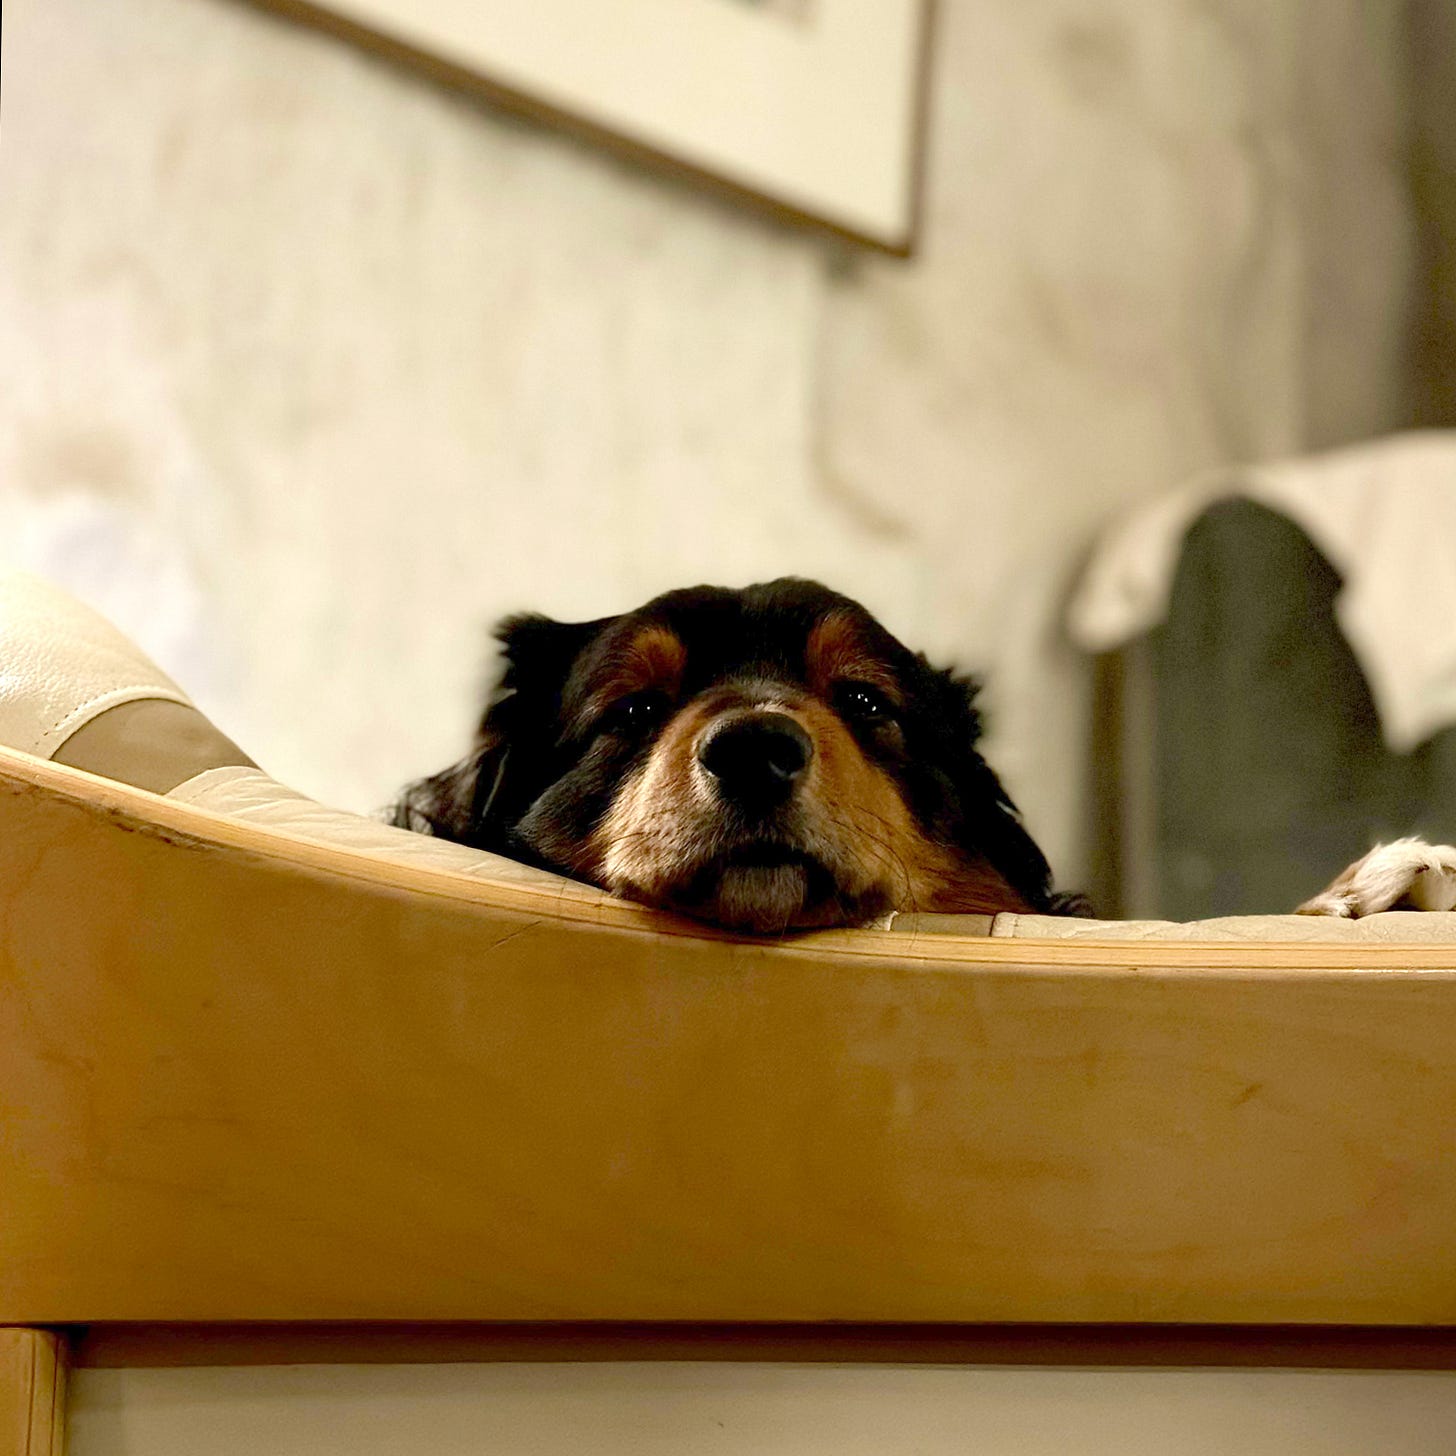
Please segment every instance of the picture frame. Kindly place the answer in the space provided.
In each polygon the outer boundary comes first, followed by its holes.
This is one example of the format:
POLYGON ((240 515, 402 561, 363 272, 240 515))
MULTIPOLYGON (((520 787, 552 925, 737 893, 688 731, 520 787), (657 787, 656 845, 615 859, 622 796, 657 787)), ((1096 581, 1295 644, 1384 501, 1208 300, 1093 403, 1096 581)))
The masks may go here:
POLYGON ((250 0, 253 4, 344 38, 493 102, 790 220, 899 257, 912 256, 918 237, 933 0, 530 0, 250 0))

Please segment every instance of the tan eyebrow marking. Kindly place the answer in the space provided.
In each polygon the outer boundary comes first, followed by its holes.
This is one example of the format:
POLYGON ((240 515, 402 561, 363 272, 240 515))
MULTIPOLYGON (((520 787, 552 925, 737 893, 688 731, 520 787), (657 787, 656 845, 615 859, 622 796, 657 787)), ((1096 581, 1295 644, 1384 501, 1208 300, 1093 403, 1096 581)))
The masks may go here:
POLYGON ((835 610, 823 617, 811 631, 806 648, 806 662, 811 686, 823 698, 837 681, 853 681, 866 683, 880 690, 896 707, 903 706, 900 686, 890 668, 869 651, 852 616, 847 612, 835 610))
POLYGON ((989 863, 933 839, 915 819, 895 778, 867 757, 837 715, 824 704, 810 702, 795 713, 816 744, 816 775, 807 807, 814 816, 820 839, 834 844, 837 852, 831 859, 841 880, 854 885, 886 883, 893 908, 904 911, 983 913, 1030 909, 1024 900, 989 863))
POLYGON ((687 655, 685 646, 672 630, 657 623, 640 627, 635 634, 613 649, 601 676, 591 690, 577 718, 577 727, 586 727, 603 711, 622 698, 651 689, 658 689, 675 697, 679 691, 687 655))

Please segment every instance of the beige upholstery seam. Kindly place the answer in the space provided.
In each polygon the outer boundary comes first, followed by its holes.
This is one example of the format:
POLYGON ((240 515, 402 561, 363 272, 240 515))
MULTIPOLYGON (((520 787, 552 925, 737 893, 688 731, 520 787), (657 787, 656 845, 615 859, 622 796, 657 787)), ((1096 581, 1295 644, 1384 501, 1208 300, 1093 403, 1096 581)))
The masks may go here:
POLYGON ((150 700, 174 702, 190 708, 194 707, 190 699, 178 689, 164 689, 148 683, 132 683, 97 694, 70 709, 36 739, 36 747, 30 751, 47 758, 79 729, 104 712, 128 702, 150 700), (38 752, 43 747, 47 752, 38 752))

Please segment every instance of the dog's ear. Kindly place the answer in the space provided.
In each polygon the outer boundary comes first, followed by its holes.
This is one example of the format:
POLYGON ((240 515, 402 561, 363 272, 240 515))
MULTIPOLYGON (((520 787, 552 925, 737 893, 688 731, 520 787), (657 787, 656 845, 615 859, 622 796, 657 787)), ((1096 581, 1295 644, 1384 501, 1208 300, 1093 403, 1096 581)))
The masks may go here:
POLYGON ((976 678, 947 672, 936 672, 939 719, 947 732, 950 759, 945 768, 959 812, 950 832, 958 844, 988 861, 1034 910, 1046 912, 1063 906, 1071 898, 1053 895, 1049 863, 1024 826, 1020 814, 998 777, 977 749, 982 730, 981 716, 975 702, 981 686, 976 678))
POLYGON ((389 816, 396 826, 484 848, 508 851, 510 831, 544 790, 565 770, 561 762, 560 725, 562 696, 576 658, 611 619, 568 624, 533 614, 506 618, 496 629, 503 667, 477 731, 475 746, 469 755, 439 773, 407 785, 389 816))

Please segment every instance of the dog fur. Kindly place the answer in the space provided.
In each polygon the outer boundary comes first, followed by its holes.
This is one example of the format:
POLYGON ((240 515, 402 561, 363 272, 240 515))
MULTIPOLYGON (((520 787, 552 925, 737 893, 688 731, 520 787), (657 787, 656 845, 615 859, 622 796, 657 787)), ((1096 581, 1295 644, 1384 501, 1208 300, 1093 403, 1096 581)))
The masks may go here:
POLYGON ((1053 893, 1048 865, 995 774, 976 749, 981 729, 973 680, 938 670, 900 643, 860 605, 813 582, 790 578, 738 590, 705 586, 667 593, 633 612, 576 625, 530 616, 510 618, 497 629, 506 667, 466 759, 408 787, 393 813, 394 823, 526 860, 636 899, 754 934, 868 922, 891 911, 1076 913, 1082 902, 1053 893))
POLYGON ((1456 847, 1431 845, 1417 838, 1404 838, 1387 845, 1379 845, 1348 867, 1325 889, 1297 908, 1297 913, 1357 918, 1394 909, 1426 911, 1449 911, 1456 907, 1456 847))

